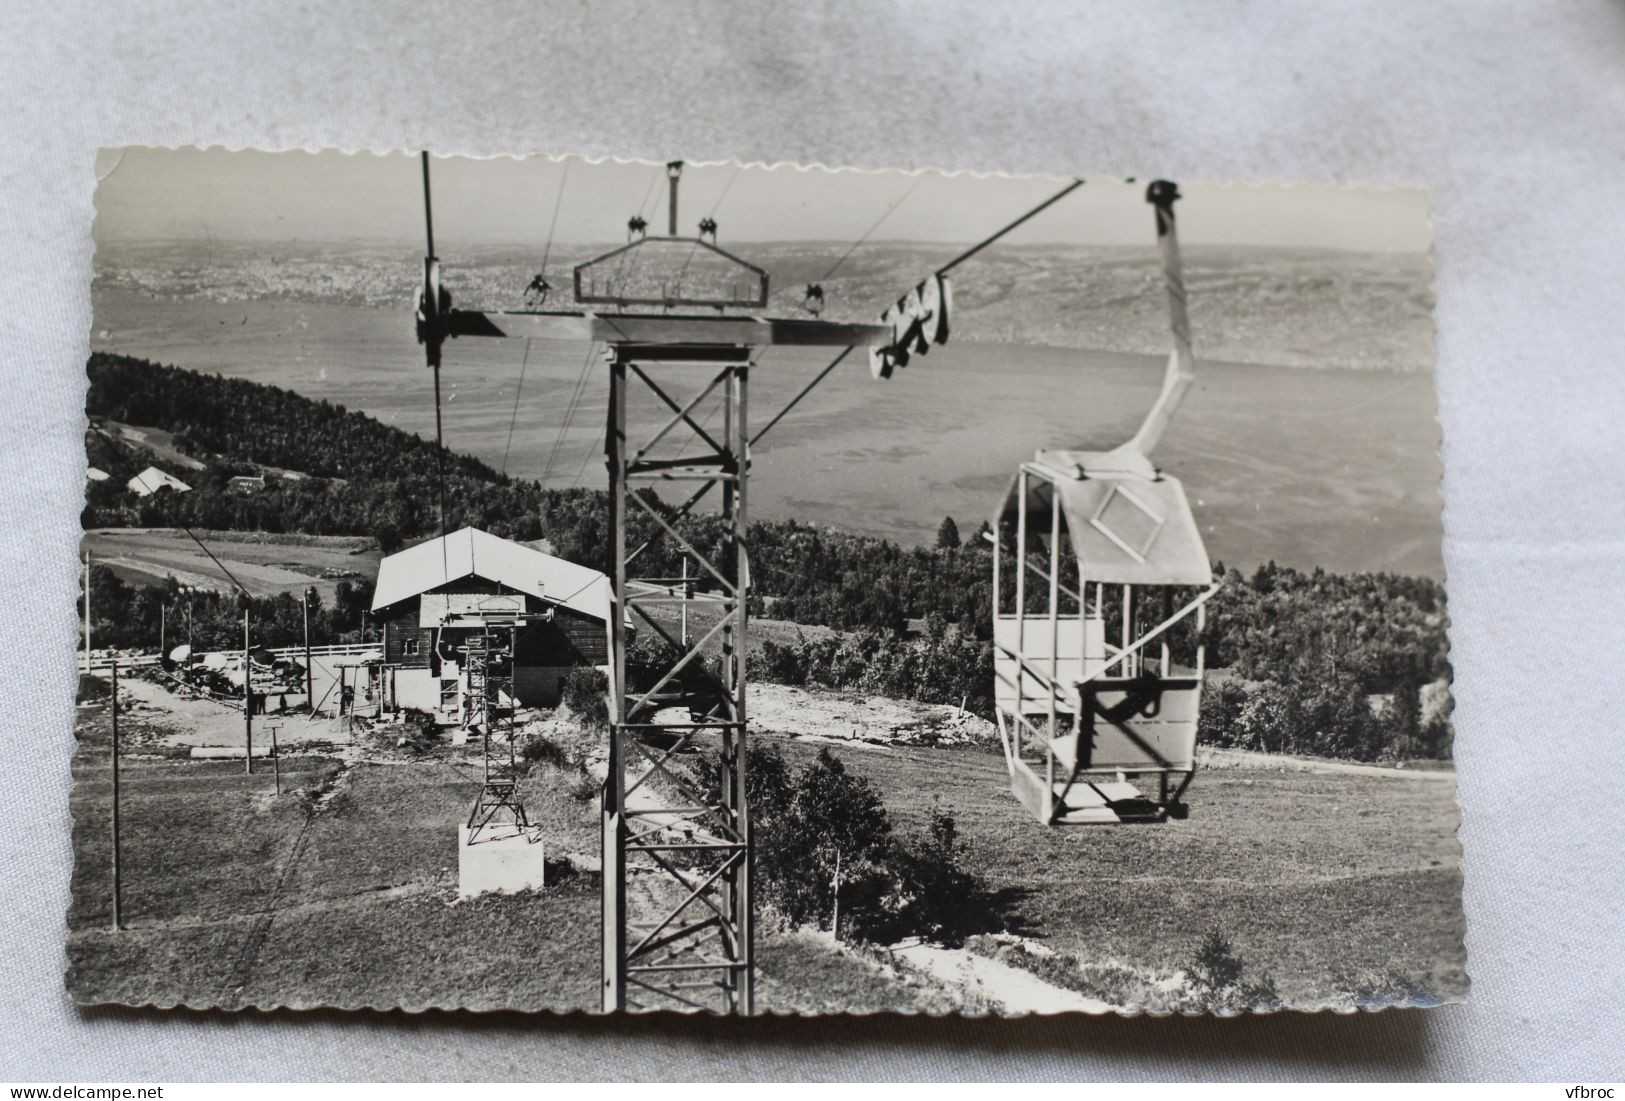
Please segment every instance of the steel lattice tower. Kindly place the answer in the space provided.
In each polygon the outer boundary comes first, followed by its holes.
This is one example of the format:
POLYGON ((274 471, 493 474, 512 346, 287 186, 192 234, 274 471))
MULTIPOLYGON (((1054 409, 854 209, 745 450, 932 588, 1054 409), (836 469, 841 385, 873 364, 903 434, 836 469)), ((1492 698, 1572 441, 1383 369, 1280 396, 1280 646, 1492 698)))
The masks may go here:
POLYGON ((606 1008, 702 1010, 749 1014, 753 1009, 753 909, 750 895, 751 835, 745 788, 746 696, 743 658, 747 627, 748 559, 745 535, 748 469, 747 390, 751 349, 740 345, 614 345, 606 447, 610 473, 614 592, 619 612, 612 627, 613 669, 609 771, 603 795, 603 1003, 606 1008), (640 492, 653 482, 695 482, 699 491, 720 487, 720 532, 713 555, 693 545, 640 492), (639 558, 653 542, 628 548, 628 512, 646 514, 683 556, 698 565, 707 590, 690 600, 680 578, 637 575, 639 558), (628 685, 626 658, 627 621, 632 615, 663 643, 663 660, 642 689, 628 685), (627 405, 631 396, 654 397, 677 414, 636 451, 627 436, 627 405), (716 620, 691 641, 680 640, 648 610, 685 601, 705 607, 716 620), (695 373, 697 367, 710 378, 698 395, 680 407, 654 377, 657 371, 695 373), (716 755, 718 790, 708 790, 676 759, 695 749, 716 755), (724 421, 719 440, 692 419, 691 409, 719 398, 724 421), (696 446, 674 459, 652 459, 649 452, 673 435, 696 446))
POLYGON ((515 825, 528 828, 528 819, 517 794, 518 776, 516 740, 512 717, 515 709, 513 675, 517 643, 515 627, 494 631, 488 622, 480 632, 469 636, 464 651, 468 682, 468 699, 465 723, 481 735, 483 750, 482 786, 468 817, 469 843, 475 843, 481 831, 506 809, 515 825))

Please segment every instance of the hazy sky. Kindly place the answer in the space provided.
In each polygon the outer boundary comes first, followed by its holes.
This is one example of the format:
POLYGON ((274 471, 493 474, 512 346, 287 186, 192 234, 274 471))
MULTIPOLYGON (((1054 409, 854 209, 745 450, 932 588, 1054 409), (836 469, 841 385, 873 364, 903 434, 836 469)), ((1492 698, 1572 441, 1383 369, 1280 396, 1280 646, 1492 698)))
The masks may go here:
MULTIPOLYGON (((103 151, 98 158, 96 238, 102 241, 183 238, 422 241, 422 179, 415 155, 136 149, 103 151)), ((1065 180, 1047 177, 1014 178, 690 164, 682 174, 678 232, 692 236, 696 221, 714 211, 722 241, 809 240, 855 241, 885 216, 870 239, 963 242, 978 240, 1060 189, 1065 180)), ((437 158, 431 167, 438 252, 453 255, 456 242, 544 244, 558 204, 554 242, 567 244, 622 241, 628 216, 641 209, 654 233, 666 231, 666 180, 662 165, 534 157, 526 159, 437 158)), ((1180 230, 1185 243, 1324 247, 1378 251, 1426 251, 1430 244, 1426 197, 1422 191, 1181 183, 1180 230)), ((1006 239, 1011 243, 1147 244, 1152 238, 1152 214, 1143 200, 1144 184, 1095 179, 1006 239)))

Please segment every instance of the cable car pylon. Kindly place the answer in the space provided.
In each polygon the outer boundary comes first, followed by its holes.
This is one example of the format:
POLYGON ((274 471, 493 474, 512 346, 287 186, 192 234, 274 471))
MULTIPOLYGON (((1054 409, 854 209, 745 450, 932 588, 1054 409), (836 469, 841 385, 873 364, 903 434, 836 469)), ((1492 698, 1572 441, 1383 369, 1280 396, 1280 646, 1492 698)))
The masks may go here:
MULTIPOLYGON (((431 367, 438 369, 444 340, 461 336, 603 342, 610 386, 605 435, 615 609, 610 618, 609 763, 602 794, 602 1007, 607 1011, 657 1009, 747 1014, 755 1011, 755 905, 752 884, 753 844, 747 795, 748 691, 745 656, 750 588, 748 509, 751 448, 855 349, 868 348, 871 371, 882 379, 947 339, 952 298, 947 272, 1078 187, 1078 181, 905 291, 874 324, 760 316, 768 300, 768 273, 701 238, 677 238, 676 201, 683 163, 668 163, 668 237, 649 237, 645 220, 635 215, 629 244, 574 268, 575 304, 599 310, 455 310, 440 283, 430 224, 417 328, 431 367), (752 436, 749 377, 762 349, 781 344, 838 348, 834 361, 752 436), (660 662, 631 684, 626 661, 628 628, 634 616, 665 648, 660 662), (718 489, 717 523, 702 548, 687 540, 677 524, 718 489), (648 575, 637 564, 660 541, 694 568, 681 579, 648 575), (664 604, 713 618, 680 639, 652 612, 664 604), (673 513, 656 507, 644 495, 660 483, 688 483, 696 487, 673 513), (709 788, 679 762, 690 749, 714 754, 716 786, 709 788), (721 408, 724 426, 714 434, 694 414, 705 403, 721 408), (628 537, 631 517, 646 517, 656 534, 634 546, 628 537), (645 422, 659 426, 646 436, 634 427, 645 422), (706 258, 706 272, 690 266, 696 256, 706 258)), ((423 158, 426 223, 430 220, 428 157, 423 158)))

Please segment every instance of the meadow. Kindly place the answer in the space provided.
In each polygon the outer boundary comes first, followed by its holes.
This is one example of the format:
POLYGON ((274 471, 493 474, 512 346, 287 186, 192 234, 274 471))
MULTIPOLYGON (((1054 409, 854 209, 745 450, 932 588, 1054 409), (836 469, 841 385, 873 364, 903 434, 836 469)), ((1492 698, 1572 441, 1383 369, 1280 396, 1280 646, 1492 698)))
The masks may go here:
MULTIPOLYGON (((125 930, 110 931, 108 717, 105 699, 80 706, 73 803, 75 861, 68 950, 70 994, 83 1003, 563 1010, 596 1006, 598 962, 598 802, 577 771, 538 764, 521 793, 548 846, 550 886, 544 892, 456 902, 456 825, 476 790, 473 752, 433 743, 421 753, 382 745, 356 752, 289 756, 283 763, 284 795, 275 796, 267 762, 248 775, 239 761, 191 761, 155 751, 168 721, 160 711, 137 711, 124 719, 128 747, 121 778, 125 930)), ((1002 758, 984 750, 835 746, 831 752, 876 787, 899 835, 918 836, 939 809, 956 818, 966 866, 998 900, 1004 928, 1030 958, 1050 961, 1049 982, 1086 989, 1087 967, 1154 977, 1188 968, 1210 931, 1223 935, 1254 981, 1269 980, 1286 1006, 1351 1008, 1371 990, 1432 1002, 1465 995, 1453 773, 1405 774, 1216 754, 1188 792, 1189 819, 1142 827, 1043 829, 1009 796, 1002 758)), ((978 996, 897 962, 885 948, 839 948, 823 935, 776 927, 764 917, 758 943, 761 1009, 768 1012, 980 1010, 978 996)), ((797 766, 828 745, 758 732, 797 766)))
MULTIPOLYGON (((381 555, 374 541, 365 537, 286 535, 223 531, 199 531, 194 533, 252 594, 263 597, 285 592, 297 596, 309 587, 317 587, 325 603, 332 603, 334 587, 341 579, 373 581, 381 555)), ((224 582, 220 569, 187 533, 173 528, 111 528, 86 531, 81 544, 98 563, 109 567, 131 586, 160 584, 172 576, 181 584, 218 590, 224 582)))

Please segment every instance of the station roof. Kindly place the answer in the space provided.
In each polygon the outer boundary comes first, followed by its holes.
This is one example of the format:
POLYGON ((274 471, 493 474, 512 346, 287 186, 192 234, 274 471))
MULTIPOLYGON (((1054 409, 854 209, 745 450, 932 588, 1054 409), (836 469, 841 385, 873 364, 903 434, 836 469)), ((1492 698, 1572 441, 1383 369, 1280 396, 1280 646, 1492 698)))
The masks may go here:
POLYGON ((430 539, 385 558, 380 563, 372 609, 376 611, 467 577, 478 577, 511 590, 608 622, 613 601, 609 580, 604 574, 471 527, 467 527, 441 537, 430 539))
MULTIPOLYGON (((1181 483, 1141 462, 1126 461, 1120 452, 1039 452, 1037 461, 1024 467, 1028 470, 1028 530, 1049 531, 1052 505, 1057 499, 1085 580, 1114 584, 1204 586, 1212 583, 1212 566, 1181 483)), ((1016 520, 1020 477, 1013 479, 992 522, 995 526, 1016 520)))

